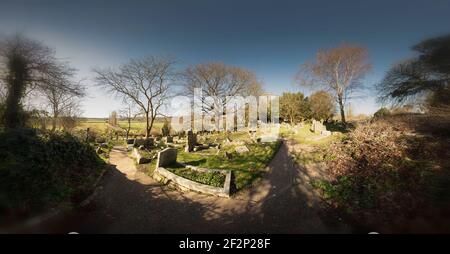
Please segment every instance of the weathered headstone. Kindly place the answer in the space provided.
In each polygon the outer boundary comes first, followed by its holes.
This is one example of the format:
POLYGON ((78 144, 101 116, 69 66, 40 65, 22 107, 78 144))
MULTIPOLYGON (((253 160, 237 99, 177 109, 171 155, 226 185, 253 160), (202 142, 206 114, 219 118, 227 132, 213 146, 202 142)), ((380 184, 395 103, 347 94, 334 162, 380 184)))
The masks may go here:
POLYGON ((231 153, 225 152, 225 157, 229 160, 231 160, 233 157, 231 153))
POLYGON ((144 139, 144 147, 149 148, 153 146, 154 146, 154 139, 152 138, 146 138, 148 139, 144 139))
POLYGON ((326 129, 324 125, 321 123, 323 122, 317 121, 313 119, 313 121, 311 127, 311 131, 312 131, 317 134, 321 134, 322 131, 326 131, 326 129))
POLYGON ((197 143, 197 139, 196 134, 194 134, 192 130, 189 130, 187 133, 187 137, 185 151, 188 152, 192 152, 197 143))
POLYGON ((278 138, 278 136, 274 134, 266 134, 268 135, 263 135, 259 138, 257 140, 258 144, 259 142, 264 143, 273 142, 277 140, 278 138))
POLYGON ((138 164, 143 164, 151 162, 151 158, 147 158, 142 156, 139 152, 138 148, 133 148, 132 155, 134 157, 135 157, 138 164))
POLYGON ((245 153, 250 151, 249 150, 247 146, 243 145, 241 146, 237 146, 235 149, 235 151, 239 154, 245 153))
POLYGON ((331 132, 326 130, 322 130, 321 133, 322 136, 330 136, 332 133, 331 132))
POLYGON ((134 144, 133 142, 134 147, 138 147, 142 145, 144 145, 144 140, 139 138, 140 139, 134 139, 134 144))
POLYGON ((156 166, 159 167, 165 167, 173 164, 176 163, 177 155, 177 149, 173 148, 166 148, 158 153, 157 162, 156 166))
POLYGON ((171 136, 167 136, 166 139, 166 143, 173 143, 173 137, 171 136))

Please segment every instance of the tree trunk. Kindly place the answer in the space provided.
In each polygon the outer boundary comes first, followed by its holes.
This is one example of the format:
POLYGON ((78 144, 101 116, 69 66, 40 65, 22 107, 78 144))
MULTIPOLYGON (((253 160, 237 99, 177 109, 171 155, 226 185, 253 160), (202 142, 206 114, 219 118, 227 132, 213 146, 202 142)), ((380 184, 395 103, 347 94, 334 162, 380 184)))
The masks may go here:
POLYGON ((58 115, 59 114, 55 113, 52 118, 52 130, 50 131, 54 132, 55 131, 57 126, 57 121, 58 115))
POLYGON ((127 141, 129 137, 129 133, 131 129, 131 120, 129 117, 128 122, 128 128, 126 130, 126 139, 127 141))
POLYGON ((339 108, 340 106, 341 122, 344 124, 346 124, 345 114, 345 110, 343 100, 341 96, 339 96, 338 100, 339 108))
POLYGON ((26 67, 26 60, 19 56, 14 56, 8 63, 9 69, 8 86, 8 90, 6 102, 6 106, 4 115, 5 119, 5 127, 12 129, 24 126, 21 101, 26 89, 26 80, 28 75, 26 67))
POLYGON ((150 133, 149 122, 149 113, 147 112, 145 113, 146 119, 146 132, 145 137, 148 138, 150 137, 150 133))

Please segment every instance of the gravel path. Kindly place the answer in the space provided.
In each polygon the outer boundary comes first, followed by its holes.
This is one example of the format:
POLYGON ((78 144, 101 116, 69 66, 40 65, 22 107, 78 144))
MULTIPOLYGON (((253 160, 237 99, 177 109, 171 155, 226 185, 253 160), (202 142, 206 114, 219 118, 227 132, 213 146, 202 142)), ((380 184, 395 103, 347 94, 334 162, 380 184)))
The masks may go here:
POLYGON ((54 218, 40 226, 27 229, 26 232, 36 233, 40 232, 63 233, 75 231, 81 233, 346 233, 351 232, 350 228, 342 223, 336 218, 328 216, 324 211, 314 193, 308 186, 309 174, 295 166, 289 154, 289 144, 284 143, 268 167, 268 172, 265 178, 257 183, 254 187, 240 193, 229 199, 210 196, 192 192, 181 192, 162 185, 143 173, 137 171, 133 161, 128 157, 125 148, 115 147, 110 154, 110 162, 116 165, 115 169, 105 175, 91 203, 83 208, 54 218))

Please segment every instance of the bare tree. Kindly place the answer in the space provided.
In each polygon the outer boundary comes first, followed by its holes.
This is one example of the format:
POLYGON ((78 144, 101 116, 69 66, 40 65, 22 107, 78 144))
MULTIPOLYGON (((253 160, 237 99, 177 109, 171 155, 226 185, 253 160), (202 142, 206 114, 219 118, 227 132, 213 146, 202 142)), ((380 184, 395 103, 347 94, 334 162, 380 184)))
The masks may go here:
MULTIPOLYGON (((85 90, 83 86, 79 83, 71 81, 70 78, 73 74, 71 73, 66 73, 63 77, 59 77, 55 80, 49 80, 48 83, 49 85, 44 86, 39 90, 43 96, 49 110, 50 114, 52 118, 52 131, 55 131, 57 127, 58 121, 62 117, 66 118, 66 122, 69 122, 73 114, 78 111, 79 107, 79 99, 84 96, 85 90), (52 82, 64 82, 64 84, 52 84, 52 82)), ((68 126, 71 124, 65 124, 68 126)))
POLYGON ((230 66, 220 63, 205 63, 189 67, 184 71, 185 92, 193 96, 195 89, 201 89, 202 95, 197 102, 202 110, 204 114, 209 114, 213 118, 223 112, 230 96, 245 96, 252 95, 257 96, 262 93, 262 89, 261 84, 254 73, 238 67, 230 66), (207 100, 207 97, 213 98, 213 101, 207 100))
POLYGON ((345 113, 345 105, 351 94, 357 89, 362 87, 361 81, 364 75, 372 68, 368 61, 369 59, 367 49, 363 47, 349 44, 342 44, 341 46, 327 50, 320 50, 317 54, 315 60, 304 64, 302 66, 296 77, 297 81, 304 86, 319 86, 324 88, 332 93, 340 109, 341 121, 346 124, 345 113))
POLYGON ((127 122, 127 126, 125 127, 126 139, 128 139, 129 138, 129 134, 131 130, 131 123, 139 114, 139 112, 136 112, 134 108, 135 104, 130 101, 125 101, 125 107, 120 110, 119 111, 119 117, 126 120, 127 122))
POLYGON ((145 116, 146 124, 146 137, 150 137, 150 132, 157 116, 161 114, 161 110, 167 99, 169 94, 169 90, 174 81, 175 77, 173 67, 175 63, 170 58, 154 57, 149 57, 141 59, 132 60, 128 63, 123 65, 117 69, 96 69, 94 70, 97 75, 96 80, 98 85, 105 88, 110 92, 120 97, 125 101, 129 100, 135 103, 141 110, 145 116))
POLYGON ((80 105, 80 100, 73 100, 70 105, 70 106, 65 108, 62 112, 61 116, 60 117, 61 125, 65 131, 72 131, 77 125, 79 121, 79 117, 82 115, 82 111, 80 105))
POLYGON ((113 126, 117 126, 118 124, 117 117, 117 113, 116 111, 112 111, 109 116, 109 117, 108 121, 109 125, 113 126))
POLYGON ((6 127, 11 128, 15 128, 24 125, 23 110, 21 102, 28 90, 36 88, 41 89, 51 86, 57 86, 63 90, 70 90, 70 87, 66 87, 64 82, 54 82, 63 78, 72 71, 65 63, 57 59, 53 50, 45 46, 40 42, 26 38, 20 35, 18 35, 0 41, 0 70, 1 78, 7 89, 5 113, 4 117, 6 127))

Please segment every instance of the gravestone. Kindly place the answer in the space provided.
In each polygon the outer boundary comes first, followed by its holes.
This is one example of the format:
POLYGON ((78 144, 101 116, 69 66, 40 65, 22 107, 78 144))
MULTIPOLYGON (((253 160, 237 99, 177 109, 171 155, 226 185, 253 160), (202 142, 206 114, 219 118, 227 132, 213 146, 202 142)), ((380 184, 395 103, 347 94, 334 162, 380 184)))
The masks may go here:
POLYGON ((260 143, 267 143, 276 141, 278 139, 278 135, 272 134, 265 134, 267 135, 263 135, 257 139, 257 142, 260 143))
POLYGON ((143 146, 147 148, 149 148, 153 146, 154 144, 154 139, 152 138, 149 138, 145 139, 135 139, 134 142, 134 147, 138 147, 143 146))
POLYGON ((152 138, 148 138, 144 140, 144 147, 149 148, 153 146, 154 146, 154 139, 152 138))
POLYGON ((192 152, 197 143, 197 139, 196 134, 194 134, 192 130, 189 130, 187 133, 187 137, 185 151, 188 152, 192 152))
POLYGON ((134 147, 138 147, 142 145, 144 145, 144 140, 139 138, 140 139, 134 139, 134 144, 133 142, 134 147))
POLYGON ((322 130, 321 133, 322 136, 330 136, 332 133, 331 132, 326 130, 322 130))
POLYGON ((177 149, 173 148, 166 148, 158 153, 157 162, 156 167, 165 167, 173 164, 176 163, 177 155, 177 149))
POLYGON ((239 154, 245 153, 250 151, 249 150, 247 146, 243 145, 241 146, 237 146, 235 149, 235 151, 239 154))
POLYGON ((311 131, 312 131, 317 134, 321 134, 323 132, 321 131, 326 131, 326 129, 324 125, 319 121, 317 121, 313 119, 313 121, 311 127, 311 131))
POLYGON ((233 159, 233 157, 231 153, 225 152, 225 157, 229 160, 233 159))
POLYGON ((171 136, 167 136, 166 139, 166 143, 173 143, 173 137, 171 136))
POLYGON ((137 148, 133 148, 132 152, 132 156, 137 159, 136 160, 137 164, 143 164, 151 162, 151 158, 147 158, 142 156, 139 152, 139 149, 137 148))

